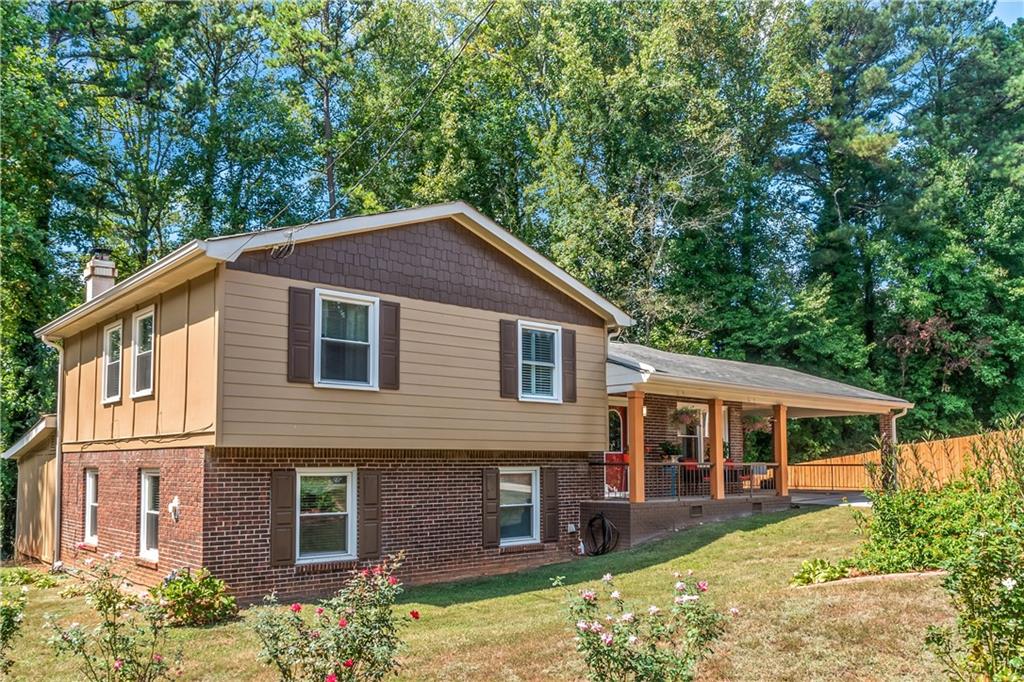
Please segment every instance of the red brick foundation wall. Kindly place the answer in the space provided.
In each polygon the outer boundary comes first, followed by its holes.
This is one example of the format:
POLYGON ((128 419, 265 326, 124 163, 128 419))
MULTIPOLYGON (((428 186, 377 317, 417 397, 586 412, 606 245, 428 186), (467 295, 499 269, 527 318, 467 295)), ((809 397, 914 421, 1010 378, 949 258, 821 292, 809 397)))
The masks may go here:
POLYGON ((205 451, 202 447, 145 450, 63 453, 61 536, 61 559, 65 564, 80 567, 83 560, 119 552, 123 557, 119 562, 119 569, 141 584, 151 585, 159 582, 170 570, 184 566, 197 567, 203 565, 202 544, 202 526, 204 495, 203 478, 205 451), (139 553, 140 481, 142 469, 160 470, 159 561, 157 565, 142 565, 136 560, 139 553), (98 471, 98 544, 95 552, 77 549, 84 537, 84 493, 85 471, 93 468, 98 471), (176 495, 180 501, 179 522, 173 522, 166 506, 176 495))
POLYGON ((891 414, 886 413, 878 415, 879 429, 879 437, 884 442, 892 443, 895 442, 895 422, 891 414))
POLYGON ((275 567, 269 566, 270 472, 277 468, 326 467, 370 467, 381 470, 382 554, 406 551, 403 580, 417 583, 501 573, 572 558, 578 538, 566 532, 568 523, 579 525, 579 502, 592 496, 593 477, 586 453, 520 453, 290 449, 214 448, 210 450, 205 476, 206 491, 203 555, 208 569, 226 581, 242 601, 253 601, 274 590, 283 597, 322 594, 336 590, 354 564, 275 567), (482 468, 509 465, 557 466, 559 470, 559 542, 507 550, 482 548, 482 468))

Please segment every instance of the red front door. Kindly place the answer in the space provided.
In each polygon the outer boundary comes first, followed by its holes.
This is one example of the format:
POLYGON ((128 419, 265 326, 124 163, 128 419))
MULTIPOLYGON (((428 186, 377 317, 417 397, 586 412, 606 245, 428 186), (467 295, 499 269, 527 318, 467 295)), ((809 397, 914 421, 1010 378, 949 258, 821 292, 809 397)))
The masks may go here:
POLYGON ((608 413, 609 425, 609 445, 604 457, 605 461, 605 497, 628 497, 628 472, 626 464, 628 460, 627 449, 627 423, 626 406, 611 406, 608 413))

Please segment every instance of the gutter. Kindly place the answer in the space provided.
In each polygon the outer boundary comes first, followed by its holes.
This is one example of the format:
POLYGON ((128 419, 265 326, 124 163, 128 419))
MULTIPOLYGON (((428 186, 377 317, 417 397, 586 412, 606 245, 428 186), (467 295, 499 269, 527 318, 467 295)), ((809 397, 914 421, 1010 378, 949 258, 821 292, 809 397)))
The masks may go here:
POLYGON ((40 336, 43 343, 57 351, 58 355, 58 370, 56 418, 55 429, 55 460, 56 466, 54 500, 54 540, 53 565, 56 566, 60 560, 62 519, 62 472, 63 464, 62 441, 62 427, 64 406, 63 393, 63 376, 64 354, 63 344, 55 342, 45 336, 40 336))
POLYGON ((905 407, 899 412, 891 415, 892 423, 892 437, 894 443, 898 443, 897 431, 896 426, 896 420, 904 416, 908 413, 909 408, 905 407))

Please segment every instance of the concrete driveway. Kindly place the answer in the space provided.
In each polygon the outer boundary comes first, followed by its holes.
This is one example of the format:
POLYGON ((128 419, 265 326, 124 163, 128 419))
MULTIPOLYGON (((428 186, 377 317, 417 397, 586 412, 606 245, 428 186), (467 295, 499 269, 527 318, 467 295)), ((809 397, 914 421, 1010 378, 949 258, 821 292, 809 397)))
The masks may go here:
POLYGON ((799 505, 840 506, 863 507, 872 506, 863 493, 857 492, 798 491, 791 491, 791 503, 799 505))

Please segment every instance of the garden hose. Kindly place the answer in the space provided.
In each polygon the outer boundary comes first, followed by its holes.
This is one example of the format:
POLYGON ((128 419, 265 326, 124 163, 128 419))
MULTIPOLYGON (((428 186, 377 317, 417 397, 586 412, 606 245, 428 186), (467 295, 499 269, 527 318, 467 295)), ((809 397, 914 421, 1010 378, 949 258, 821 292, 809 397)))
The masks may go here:
POLYGON ((606 554, 614 549, 619 538, 619 532, 613 523, 607 518, 603 512, 600 512, 589 520, 587 527, 587 536, 589 543, 588 555, 595 556, 606 554))

